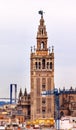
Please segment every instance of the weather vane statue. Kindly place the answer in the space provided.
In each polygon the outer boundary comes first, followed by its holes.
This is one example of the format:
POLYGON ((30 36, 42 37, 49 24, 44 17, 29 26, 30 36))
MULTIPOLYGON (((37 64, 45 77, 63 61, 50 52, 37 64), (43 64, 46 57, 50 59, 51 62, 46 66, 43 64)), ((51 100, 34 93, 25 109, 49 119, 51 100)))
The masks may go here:
POLYGON ((42 18, 43 16, 43 12, 44 14, 43 10, 41 10, 37 12, 41 15, 42 18))

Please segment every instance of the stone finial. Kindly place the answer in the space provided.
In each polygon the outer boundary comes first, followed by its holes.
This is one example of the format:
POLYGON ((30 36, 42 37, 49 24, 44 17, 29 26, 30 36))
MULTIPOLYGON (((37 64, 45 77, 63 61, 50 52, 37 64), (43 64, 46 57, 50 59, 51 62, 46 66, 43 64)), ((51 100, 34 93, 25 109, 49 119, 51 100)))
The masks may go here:
POLYGON ((32 45, 31 47, 31 54, 32 52, 32 45))
POLYGON ((24 96, 27 96, 27 91, 25 87, 24 96))
POLYGON ((20 98, 23 94, 22 93, 22 89, 20 88, 19 96, 20 98))
POLYGON ((34 47, 34 53, 35 51, 35 45, 34 47))
POLYGON ((52 46, 52 52, 54 52, 54 46, 52 46))

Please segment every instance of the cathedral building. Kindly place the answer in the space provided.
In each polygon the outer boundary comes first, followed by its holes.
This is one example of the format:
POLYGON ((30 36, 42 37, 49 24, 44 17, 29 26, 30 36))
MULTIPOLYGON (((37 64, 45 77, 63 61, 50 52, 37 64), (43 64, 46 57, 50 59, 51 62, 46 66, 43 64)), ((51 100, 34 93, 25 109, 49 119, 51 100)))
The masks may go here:
MULTIPOLYGON (((74 117, 75 116, 76 118, 76 93, 76 89, 73 89, 71 86, 69 90, 70 91, 74 91, 75 93, 75 94, 61 94, 59 98, 60 102, 60 117, 63 116, 67 116, 65 115, 69 116, 73 116, 74 117)), ((64 89, 63 90, 64 92, 64 89)), ((65 90, 66 90, 66 89, 65 88, 65 90)))
POLYGON ((39 11, 40 15, 41 13, 40 23, 38 27, 37 35, 36 40, 37 38, 36 48, 34 45, 33 49, 31 46, 30 64, 30 70, 31 86, 31 96, 30 94, 31 98, 31 119, 44 118, 49 118, 54 116, 54 98, 53 94, 51 97, 51 95, 47 96, 42 95, 42 92, 47 91, 53 90, 54 88, 54 50, 53 45, 51 50, 49 46, 48 48, 48 38, 45 24, 43 23, 45 22, 43 16, 43 11, 39 11))
POLYGON ((25 120, 28 119, 30 119, 30 104, 31 106, 30 99, 30 94, 27 94, 27 92, 26 87, 24 93, 23 93, 21 88, 20 90, 17 104, 17 111, 19 111, 19 113, 23 113, 24 115, 25 120))

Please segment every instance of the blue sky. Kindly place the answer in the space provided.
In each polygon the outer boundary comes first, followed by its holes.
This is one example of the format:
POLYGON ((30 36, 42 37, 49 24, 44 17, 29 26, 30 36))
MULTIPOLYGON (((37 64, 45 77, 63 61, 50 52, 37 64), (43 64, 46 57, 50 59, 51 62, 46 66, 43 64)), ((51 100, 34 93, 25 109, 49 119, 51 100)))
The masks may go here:
POLYGON ((25 87, 26 87, 29 93, 30 91, 30 47, 35 45, 36 47, 36 38, 38 26, 39 24, 40 16, 38 13, 39 10, 43 10, 45 12, 44 15, 45 22, 48 35, 48 46, 50 46, 54 45, 55 59, 55 87, 64 87, 68 88, 71 86, 76 87, 76 36, 76 0, 25 0, 0 0, 0 97, 9 97, 9 88, 11 83, 17 83, 18 87, 18 92, 21 86, 23 91, 25 87))

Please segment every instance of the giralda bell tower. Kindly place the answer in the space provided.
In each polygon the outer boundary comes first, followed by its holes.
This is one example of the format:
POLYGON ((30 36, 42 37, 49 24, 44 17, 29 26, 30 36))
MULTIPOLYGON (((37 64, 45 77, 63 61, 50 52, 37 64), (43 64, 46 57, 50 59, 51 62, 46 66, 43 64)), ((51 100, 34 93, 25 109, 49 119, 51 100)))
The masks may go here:
POLYGON ((37 38, 37 45, 36 49, 34 45, 34 47, 31 47, 30 65, 30 70, 31 86, 31 118, 32 120, 40 118, 49 118, 54 116, 54 97, 53 95, 49 95, 45 96, 40 94, 44 91, 49 91, 54 89, 54 49, 53 47, 51 48, 47 46, 47 41, 48 37, 47 36, 46 27, 44 23, 43 12, 44 11, 39 11, 40 16, 41 14, 40 23, 38 27, 37 38))

